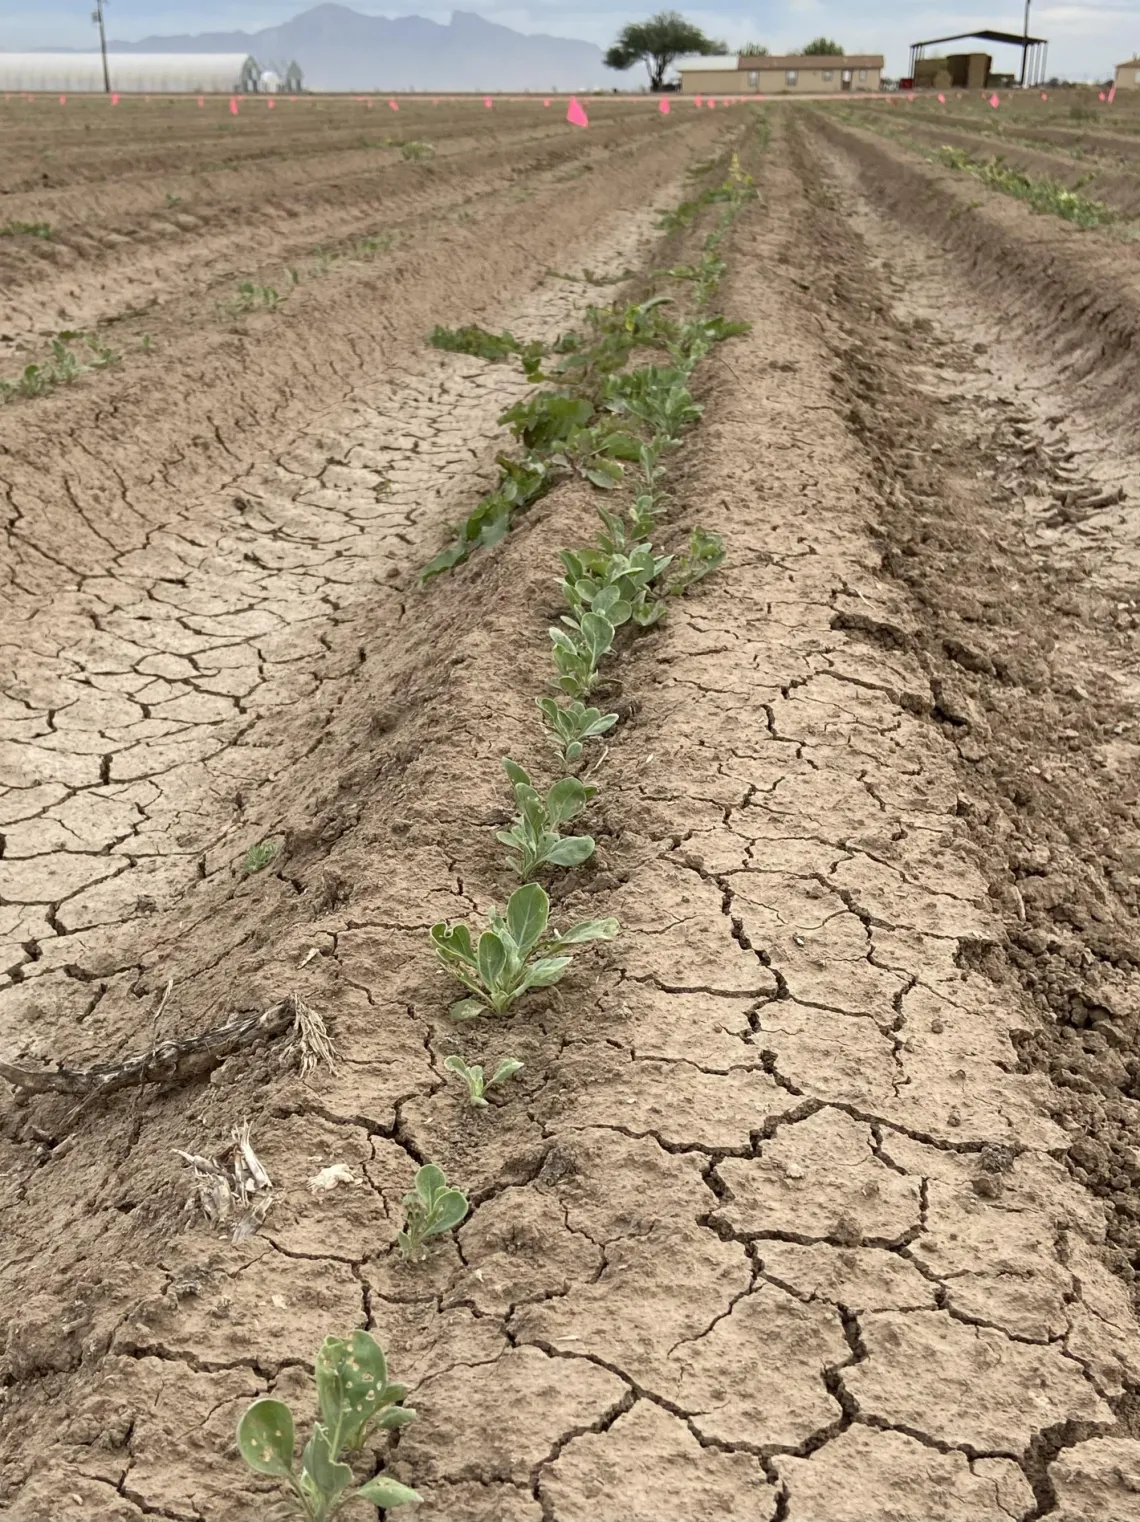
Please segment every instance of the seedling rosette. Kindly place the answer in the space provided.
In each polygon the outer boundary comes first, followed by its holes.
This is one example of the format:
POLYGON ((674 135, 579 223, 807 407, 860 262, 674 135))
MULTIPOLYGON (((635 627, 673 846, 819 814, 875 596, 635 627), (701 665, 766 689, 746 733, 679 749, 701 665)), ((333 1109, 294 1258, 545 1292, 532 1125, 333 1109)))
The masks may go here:
POLYGON ((347 1500, 362 1499, 377 1507, 391 1508, 422 1499, 417 1492, 385 1476, 376 1476, 354 1490, 354 1471, 341 1460, 341 1454, 360 1450, 367 1429, 396 1430, 415 1419, 415 1411, 402 1405, 407 1388, 388 1382, 385 1354, 369 1333, 357 1329, 346 1339, 326 1338, 317 1354, 314 1371, 320 1418, 302 1452, 299 1471, 294 1462, 295 1431, 292 1413, 287 1403, 267 1397, 254 1401, 239 1420, 236 1443, 243 1458, 253 1472, 282 1480, 290 1488, 298 1514, 306 1522, 326 1522, 347 1500))
POLYGON ((511 865, 525 883, 543 866, 577 866, 590 858, 596 848, 591 836, 562 836, 560 827, 582 812, 597 790, 573 777, 565 778, 542 795, 533 787, 530 777, 521 766, 505 756, 503 766, 512 784, 519 813, 509 829, 498 832, 496 838, 512 850, 511 865))
POLYGON ((467 1216, 469 1206, 467 1196, 459 1189, 448 1185, 442 1169, 433 1164, 426 1164, 416 1171, 413 1191, 404 1195, 405 1219, 404 1229, 397 1233, 397 1243, 402 1254, 410 1262, 420 1262, 426 1254, 426 1242, 431 1238, 453 1229, 467 1216))
POLYGON ((431 928, 430 935, 439 961, 469 994, 451 1006, 451 1016, 465 1021, 487 1012, 502 1013, 529 990, 549 987, 560 981, 573 961, 566 949, 592 941, 613 939, 620 929, 616 918, 584 921, 562 933, 549 927, 549 897, 539 884, 525 884, 511 895, 504 915, 492 908, 489 914, 490 928, 481 934, 476 945, 466 924, 451 926, 442 921, 431 928))

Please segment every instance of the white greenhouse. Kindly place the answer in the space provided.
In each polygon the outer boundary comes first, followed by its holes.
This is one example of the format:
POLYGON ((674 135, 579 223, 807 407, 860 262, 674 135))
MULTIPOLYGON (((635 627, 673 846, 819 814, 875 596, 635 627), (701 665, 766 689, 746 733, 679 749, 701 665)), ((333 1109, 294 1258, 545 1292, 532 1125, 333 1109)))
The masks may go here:
MULTIPOLYGON (((155 54, 109 53, 107 59, 111 91, 122 93, 253 93, 259 90, 261 71, 253 58, 245 54, 155 54)), ((28 92, 79 93, 105 90, 103 63, 100 53, 10 53, 0 52, 0 91, 8 93, 28 92)))

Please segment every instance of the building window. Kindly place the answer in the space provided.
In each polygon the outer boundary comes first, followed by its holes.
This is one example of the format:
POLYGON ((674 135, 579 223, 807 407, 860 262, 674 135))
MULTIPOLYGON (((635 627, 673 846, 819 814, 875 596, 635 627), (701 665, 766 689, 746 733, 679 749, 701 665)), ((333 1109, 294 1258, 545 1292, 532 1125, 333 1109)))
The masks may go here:
POLYGON ((798 75, 796 70, 787 70, 785 77, 786 86, 793 87, 797 84, 798 75))
POLYGON ((867 69, 859 69, 858 74, 859 82, 864 83, 867 78, 867 69))
POLYGON ((754 70, 749 71, 748 77, 749 89, 755 89, 758 87, 759 77, 758 71, 754 70))
POLYGON ((832 70, 827 70, 823 72, 822 78, 826 82, 831 81, 832 77, 832 70))

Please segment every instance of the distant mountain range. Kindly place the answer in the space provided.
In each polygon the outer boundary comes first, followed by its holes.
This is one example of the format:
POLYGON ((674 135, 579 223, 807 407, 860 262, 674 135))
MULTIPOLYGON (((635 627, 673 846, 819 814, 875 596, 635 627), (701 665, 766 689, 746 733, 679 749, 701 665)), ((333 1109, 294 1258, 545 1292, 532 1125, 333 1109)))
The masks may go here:
POLYGON ((392 19, 362 15, 346 6, 327 2, 306 10, 286 23, 252 33, 240 31, 149 37, 136 42, 109 41, 108 50, 117 53, 248 52, 263 65, 294 60, 301 66, 306 88, 321 90, 574 90, 627 87, 645 70, 619 74, 604 67, 602 50, 594 44, 546 35, 526 35, 488 21, 473 12, 455 11, 447 26, 416 15, 392 19))

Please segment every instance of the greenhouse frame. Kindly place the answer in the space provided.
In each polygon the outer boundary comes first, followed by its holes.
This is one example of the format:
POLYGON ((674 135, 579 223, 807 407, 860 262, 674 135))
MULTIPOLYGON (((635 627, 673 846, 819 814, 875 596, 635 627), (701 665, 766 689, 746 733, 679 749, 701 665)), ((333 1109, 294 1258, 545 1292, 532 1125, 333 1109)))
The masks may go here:
MULTIPOLYGON (((257 93, 262 70, 249 54, 208 54, 186 53, 159 54, 109 53, 107 59, 111 91, 121 93, 257 93)), ((9 93, 32 92, 70 93, 103 92, 105 88, 102 56, 97 52, 84 53, 50 52, 24 53, 0 53, 0 90, 9 93)))

